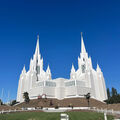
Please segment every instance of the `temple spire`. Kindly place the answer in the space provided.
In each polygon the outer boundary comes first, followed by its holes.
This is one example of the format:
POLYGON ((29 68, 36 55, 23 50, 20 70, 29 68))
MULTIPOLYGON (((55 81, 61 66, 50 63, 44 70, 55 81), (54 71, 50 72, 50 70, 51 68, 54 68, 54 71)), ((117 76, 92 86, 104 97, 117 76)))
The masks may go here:
POLYGON ((96 70, 98 73, 102 71, 101 70, 97 62, 97 69, 96 70))
POLYGON ((81 53, 86 53, 86 51, 83 39, 82 32, 81 33, 81 53))
POLYGON ((70 75, 70 79, 75 79, 75 73, 76 75, 75 69, 73 63, 72 66, 70 75))
POLYGON ((48 66, 46 72, 48 76, 47 77, 48 80, 52 79, 51 78, 51 71, 49 65, 48 66))
POLYGON ((73 63, 72 66, 71 73, 75 73, 75 69, 73 63))
POLYGON ((49 65, 48 66, 46 72, 49 73, 51 73, 49 65))
POLYGON ((39 47, 39 35, 37 35, 37 41, 35 53, 37 56, 40 54, 39 47))
POLYGON ((22 71, 23 74, 26 73, 25 64, 22 71))

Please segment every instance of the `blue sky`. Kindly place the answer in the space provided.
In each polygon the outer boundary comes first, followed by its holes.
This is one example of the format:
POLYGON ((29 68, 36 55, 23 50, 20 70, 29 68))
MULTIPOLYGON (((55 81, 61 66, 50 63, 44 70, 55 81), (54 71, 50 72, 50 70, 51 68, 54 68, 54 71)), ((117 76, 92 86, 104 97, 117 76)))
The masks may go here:
POLYGON ((74 64, 76 69, 78 64, 77 59, 80 54, 81 45, 80 42, 80 32, 84 32, 83 33, 84 40, 87 52, 91 56, 94 68, 96 69, 96 64, 98 62, 104 74, 106 82, 106 86, 110 88, 113 86, 120 92, 120 68, 120 19, 120 0, 115 0, 114 2, 109 0, 103 1, 82 0, 76 1, 57 0, 53 1, 27 0, 14 1, 6 0, 4 2, 1 0, 0 3, 0 66, 0 96, 2 88, 4 88, 4 100, 5 102, 7 99, 8 90, 10 93, 10 99, 15 99, 17 91, 19 77, 22 69, 25 63, 27 71, 29 67, 30 58, 32 57, 35 50, 37 36, 39 33, 40 39, 40 51, 43 57, 44 61, 44 69, 46 70, 47 65, 49 64, 51 69, 52 75, 53 78, 62 77, 69 78, 70 71, 72 63, 74 64))

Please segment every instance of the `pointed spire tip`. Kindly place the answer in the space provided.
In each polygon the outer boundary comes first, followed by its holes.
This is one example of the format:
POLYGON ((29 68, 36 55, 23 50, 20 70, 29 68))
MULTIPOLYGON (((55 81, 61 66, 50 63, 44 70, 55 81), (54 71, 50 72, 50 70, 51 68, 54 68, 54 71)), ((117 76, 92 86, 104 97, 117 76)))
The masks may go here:
POLYGON ((39 47, 39 35, 37 35, 37 42, 36 46, 35 53, 37 56, 40 54, 39 47))
POLYGON ((37 36, 37 40, 39 40, 39 33, 37 36))
POLYGON ((81 31, 81 37, 83 33, 81 31))
POLYGON ((86 51, 83 39, 82 32, 81 33, 81 51, 82 53, 86 53, 86 51))

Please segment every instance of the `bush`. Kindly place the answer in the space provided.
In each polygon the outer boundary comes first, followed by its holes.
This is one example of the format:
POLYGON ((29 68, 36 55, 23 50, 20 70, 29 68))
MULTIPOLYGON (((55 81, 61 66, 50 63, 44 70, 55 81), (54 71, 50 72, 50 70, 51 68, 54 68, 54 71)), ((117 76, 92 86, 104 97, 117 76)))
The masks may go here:
POLYGON ((26 103, 29 103, 30 99, 29 98, 29 93, 28 92, 24 92, 23 94, 24 100, 26 103))
POLYGON ((68 107, 72 107, 73 110, 73 105, 70 103, 68 106, 68 107))
POLYGON ((15 101, 17 100, 12 100, 10 105, 12 106, 18 103, 18 102, 15 101))
POLYGON ((58 109, 60 107, 57 105, 56 104, 55 109, 58 109))

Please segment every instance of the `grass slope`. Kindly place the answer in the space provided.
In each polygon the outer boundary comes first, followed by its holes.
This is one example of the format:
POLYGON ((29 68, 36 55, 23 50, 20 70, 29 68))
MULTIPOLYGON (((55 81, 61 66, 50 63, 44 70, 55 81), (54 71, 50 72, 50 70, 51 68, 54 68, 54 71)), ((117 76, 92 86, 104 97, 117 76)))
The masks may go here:
MULTIPOLYGON (((0 116, 0 120, 60 120, 60 113, 53 113, 37 112, 20 112, 22 113, 17 113, 5 114, 1 114, 0 116)), ((67 112, 68 116, 69 114, 70 120, 104 120, 103 114, 102 113, 88 112, 67 112)), ((112 120, 112 116, 108 116, 108 120, 112 120)))

